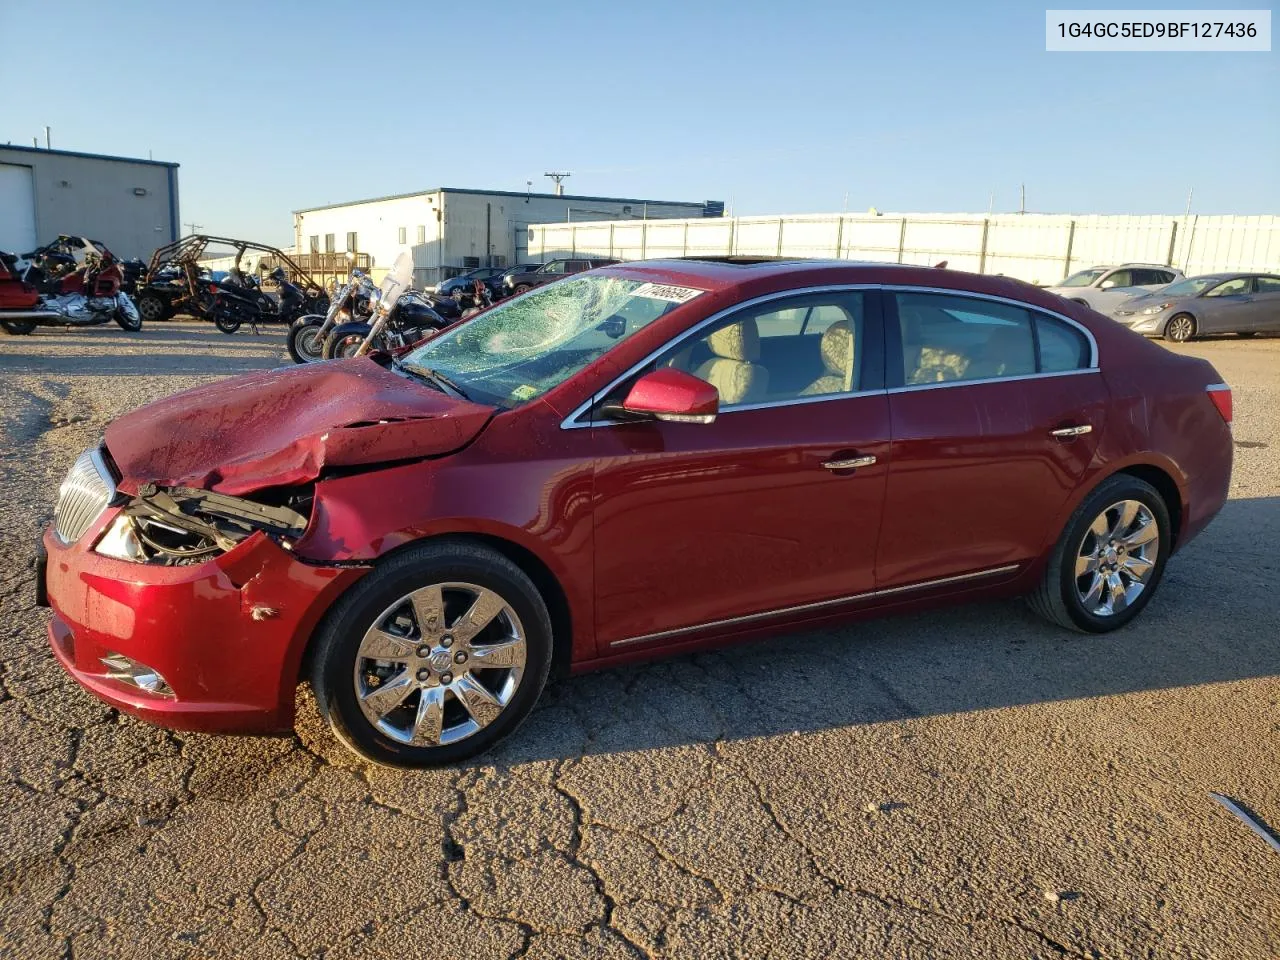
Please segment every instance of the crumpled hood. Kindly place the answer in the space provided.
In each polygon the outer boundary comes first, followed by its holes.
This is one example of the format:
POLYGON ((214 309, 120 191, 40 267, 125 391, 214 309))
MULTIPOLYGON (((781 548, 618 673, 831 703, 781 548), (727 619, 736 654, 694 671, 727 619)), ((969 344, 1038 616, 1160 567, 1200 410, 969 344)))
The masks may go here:
POLYGON ((325 468, 367 464, 450 453, 465 445, 477 435, 495 411, 493 407, 452 398, 424 384, 403 377, 367 358, 317 363, 238 377, 179 393, 125 415, 107 426, 106 448, 123 475, 122 488, 128 492, 144 482, 198 487, 238 496, 265 487, 298 484, 317 478, 325 468))

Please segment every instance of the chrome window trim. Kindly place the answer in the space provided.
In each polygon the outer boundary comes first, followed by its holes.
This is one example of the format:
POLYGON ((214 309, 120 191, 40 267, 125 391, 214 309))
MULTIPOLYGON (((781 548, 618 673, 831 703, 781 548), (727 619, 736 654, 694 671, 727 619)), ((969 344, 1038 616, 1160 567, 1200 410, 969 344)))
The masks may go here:
POLYGON ((944 388, 1044 379, 1058 377, 1101 373, 1097 367, 1090 367, 1067 371, 1057 371, 1034 374, 964 380, 954 380, 908 385, 887 389, 888 393, 895 394, 944 388))
MULTIPOLYGON (((1098 344, 1092 332, 1082 324, 1059 312, 1023 301, 1001 296, 949 288, 906 285, 883 284, 880 288, 886 292, 907 292, 950 295, 997 302, 1048 315, 1073 327, 1085 336, 1090 346, 1090 358, 1088 367, 1070 371, 1060 371, 1047 374, 1036 374, 1035 376, 1071 374, 1098 368, 1100 359, 1098 344)), ((996 378, 1002 380, 1015 378, 996 378)), ((978 381, 961 381, 971 383, 978 381)))
MULTIPOLYGON (((624 425, 622 421, 575 422, 594 405, 597 397, 604 395, 662 354, 690 338, 703 328, 741 310, 776 300, 819 293, 859 291, 884 289, 884 285, 877 283, 856 283, 852 284, 830 284, 777 291, 734 304, 708 316, 649 354, 573 410, 560 424, 560 429, 576 429, 593 427, 607 427, 624 425)), ((790 400, 727 407, 717 412, 722 415, 745 409, 760 409, 771 406, 777 406, 884 393, 882 390, 843 393, 810 398, 794 398, 790 400)))
POLYGON ((663 353, 690 338, 703 328, 741 310, 780 299, 821 293, 878 290, 888 293, 906 292, 949 295, 996 302, 1043 314, 1065 323, 1085 335, 1090 349, 1089 366, 1075 370, 1046 372, 1026 375, 910 385, 879 390, 861 391, 731 406, 719 411, 720 416, 746 410, 754 410, 882 394, 891 394, 921 390, 1069 376, 1100 372, 1098 344, 1092 332, 1086 326, 1059 312, 1013 298, 952 288, 885 283, 855 283, 812 286, 771 293, 737 303, 714 313, 649 354, 573 410, 560 424, 560 429, 601 428, 625 425, 620 421, 578 421, 594 404, 597 397, 606 394, 663 353))
POLYGON ((964 574, 955 575, 896 587, 874 590, 832 599, 780 608, 742 616, 711 621, 699 624, 613 641, 609 644, 611 648, 625 646, 679 636, 712 628, 752 623, 758 621, 848 603, 896 595, 954 583, 959 583, 996 576, 1018 570, 1022 564, 1014 563, 964 574))

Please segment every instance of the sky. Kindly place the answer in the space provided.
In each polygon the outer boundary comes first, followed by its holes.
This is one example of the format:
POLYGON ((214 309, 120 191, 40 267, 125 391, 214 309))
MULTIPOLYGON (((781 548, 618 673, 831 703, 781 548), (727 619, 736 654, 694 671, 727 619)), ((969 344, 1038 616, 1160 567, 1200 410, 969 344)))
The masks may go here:
POLYGON ((547 170, 571 170, 567 193, 697 201, 716 199, 743 215, 851 211, 960 212, 1017 210, 1021 183, 1030 212, 1182 213, 1191 189, 1193 213, 1280 214, 1280 53, 1045 53, 1045 6, 971 3, 847 3, 765 0, 604 3, 272 2, 193 4, 65 0, 57 6, 0 0, 0 143, 29 144, 49 124, 54 148, 178 161, 182 220, 208 232, 292 243, 292 209, 441 186, 550 191, 547 170))

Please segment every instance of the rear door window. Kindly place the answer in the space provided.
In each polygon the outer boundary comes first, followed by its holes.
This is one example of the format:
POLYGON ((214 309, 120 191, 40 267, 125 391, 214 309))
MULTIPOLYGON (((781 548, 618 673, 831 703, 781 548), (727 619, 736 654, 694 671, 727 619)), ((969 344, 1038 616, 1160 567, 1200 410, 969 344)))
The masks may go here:
POLYGON ((1030 311, 1008 304, 948 294, 922 293, 898 293, 896 297, 902 348, 902 384, 909 386, 1032 375, 1038 371, 1030 311))

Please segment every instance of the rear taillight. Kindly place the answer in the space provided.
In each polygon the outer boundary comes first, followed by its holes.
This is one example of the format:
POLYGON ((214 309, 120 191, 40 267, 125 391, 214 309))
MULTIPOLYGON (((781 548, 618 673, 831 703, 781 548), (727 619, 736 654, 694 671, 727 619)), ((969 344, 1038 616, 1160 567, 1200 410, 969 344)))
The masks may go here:
POLYGON ((1206 387, 1207 393, 1225 422, 1229 425, 1232 423, 1232 395, 1230 387, 1224 383, 1217 383, 1206 387))
POLYGON ((215 284, 211 284, 209 288, 210 293, 215 294, 215 295, 219 293, 219 287, 215 284))

